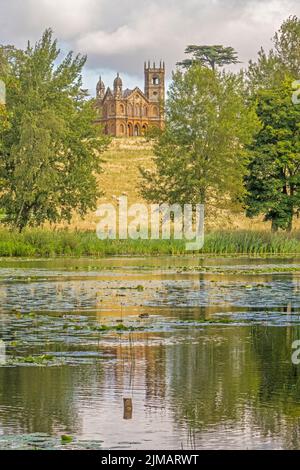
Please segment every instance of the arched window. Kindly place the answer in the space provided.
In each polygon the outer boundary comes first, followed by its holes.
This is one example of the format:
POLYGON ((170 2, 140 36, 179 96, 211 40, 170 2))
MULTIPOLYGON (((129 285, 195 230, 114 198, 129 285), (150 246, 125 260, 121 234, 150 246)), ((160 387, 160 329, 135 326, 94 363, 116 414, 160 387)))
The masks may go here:
POLYGON ((159 85, 159 77, 158 76, 154 76, 152 79, 152 84, 155 85, 159 85))
POLYGON ((140 129, 138 124, 137 123, 134 127, 134 136, 139 136, 140 134, 140 129))
POLYGON ((148 115, 148 111, 147 106, 144 106, 143 109, 143 116, 147 116, 148 115))
POLYGON ((120 104, 120 113, 123 114, 124 114, 124 105, 122 104, 120 104))
POLYGON ((138 116, 140 115, 140 110, 139 106, 135 106, 135 115, 138 116))
POLYGON ((152 108, 153 116, 157 117, 158 115, 158 110, 157 106, 155 106, 152 108))
POLYGON ((128 126, 128 136, 132 136, 133 134, 133 127, 131 123, 129 123, 128 126))
POLYGON ((125 127, 124 129, 124 124, 120 124, 120 128, 119 126, 120 132, 122 134, 124 134, 125 127))
POLYGON ((127 106, 128 111, 128 115, 131 116, 133 115, 133 108, 131 104, 128 104, 128 108, 127 106))

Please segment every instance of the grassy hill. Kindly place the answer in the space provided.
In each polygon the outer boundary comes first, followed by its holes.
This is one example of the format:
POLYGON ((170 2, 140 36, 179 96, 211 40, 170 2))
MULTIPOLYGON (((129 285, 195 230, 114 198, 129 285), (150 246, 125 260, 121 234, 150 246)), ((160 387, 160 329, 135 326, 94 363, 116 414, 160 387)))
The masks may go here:
POLYGON ((153 152, 151 143, 142 138, 133 138, 129 139, 114 139, 109 149, 104 155, 105 162, 103 166, 103 173, 99 178, 99 184, 104 193, 103 201, 114 201, 115 197, 122 195, 126 195, 130 204, 136 202, 142 202, 143 200, 139 193, 140 183, 140 176, 139 167, 148 168, 153 168, 153 152))
MULTIPOLYGON (((140 183, 140 176, 139 167, 148 168, 153 168, 153 152, 151 143, 140 137, 127 139, 121 138, 114 138, 109 148, 104 154, 103 172, 99 177, 99 186, 103 192, 103 196, 99 199, 98 203, 107 202, 115 204, 118 196, 125 195, 128 197, 128 203, 144 202, 139 193, 140 183)), ((217 218, 208 214, 206 220, 207 228, 216 229, 229 229, 260 230, 269 229, 269 224, 263 223, 261 219, 249 220, 242 214, 232 214, 227 212, 219 213, 217 218)), ((79 216, 74 216, 72 223, 72 228, 83 230, 94 230, 98 219, 94 213, 88 213, 83 220, 79 216)))
MULTIPOLYGON (((128 203, 131 204, 135 202, 144 202, 142 197, 139 194, 139 186, 140 176, 139 167, 150 168, 153 166, 153 153, 151 144, 141 137, 125 139, 117 138, 113 139, 109 148, 103 155, 103 172, 98 176, 99 186, 104 195, 98 201, 99 204, 105 202, 113 203, 115 205, 119 196, 124 195, 128 196, 128 203)), ((84 221, 77 216, 74 216, 72 226, 79 229, 94 229, 97 218, 94 213, 90 213, 85 216, 84 221)))

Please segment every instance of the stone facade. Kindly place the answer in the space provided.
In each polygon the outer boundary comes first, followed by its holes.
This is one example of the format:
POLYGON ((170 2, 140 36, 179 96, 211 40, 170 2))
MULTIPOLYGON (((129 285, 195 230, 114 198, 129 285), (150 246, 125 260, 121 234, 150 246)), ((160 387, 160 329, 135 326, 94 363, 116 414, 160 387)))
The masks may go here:
POLYGON ((99 115, 98 123, 103 125, 105 133, 112 136, 123 137, 139 136, 144 134, 151 127, 156 127, 162 129, 164 125, 165 78, 165 63, 160 63, 158 67, 155 64, 151 67, 150 62, 144 64, 145 84, 144 93, 137 86, 132 90, 126 89, 123 91, 122 81, 118 73, 114 81, 113 90, 106 88, 100 77, 96 90, 96 105, 99 115))

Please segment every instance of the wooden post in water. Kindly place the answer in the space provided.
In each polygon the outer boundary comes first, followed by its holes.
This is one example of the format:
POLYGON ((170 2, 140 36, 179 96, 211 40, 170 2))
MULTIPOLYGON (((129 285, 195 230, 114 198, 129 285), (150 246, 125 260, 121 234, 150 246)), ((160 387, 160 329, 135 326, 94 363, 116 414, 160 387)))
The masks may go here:
POLYGON ((133 409, 132 399, 130 398, 123 398, 124 410, 124 412, 123 419, 128 420, 128 419, 132 419, 133 409))

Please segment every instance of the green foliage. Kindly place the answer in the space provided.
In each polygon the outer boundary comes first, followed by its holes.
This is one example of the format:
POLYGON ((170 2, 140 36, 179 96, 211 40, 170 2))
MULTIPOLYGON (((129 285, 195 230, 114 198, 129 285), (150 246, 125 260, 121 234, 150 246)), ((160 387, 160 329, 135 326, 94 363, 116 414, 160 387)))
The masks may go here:
POLYGON ((16 71, 18 64, 17 60, 23 56, 24 52, 15 48, 14 46, 10 45, 0 45, 0 75, 1 79, 8 80, 6 79, 12 78, 12 70, 16 71))
POLYGON ((195 64, 184 73, 178 71, 174 74, 167 104, 167 117, 166 130, 160 135, 154 149, 156 167, 154 171, 141 170, 143 176, 142 195, 148 200, 156 202, 206 204, 220 208, 222 204, 234 206, 244 193, 243 179, 248 161, 248 152, 245 146, 250 143, 254 132, 258 129, 259 123, 253 108, 245 103, 243 96, 243 84, 242 77, 213 71, 195 64))
POLYGON ((47 363, 54 360, 54 356, 47 354, 42 354, 44 355, 34 356, 28 356, 20 358, 20 361, 25 363, 36 364, 42 364, 47 363))
POLYGON ((246 184, 248 192, 247 203, 247 215, 251 217, 263 213, 266 220, 271 220, 274 231, 279 228, 291 230, 294 215, 300 211, 300 105, 294 105, 291 100, 292 88, 290 79, 278 86, 271 89, 260 90, 257 94, 257 112, 263 126, 257 135, 252 146, 253 157, 249 167, 250 172, 246 179, 246 184))
POLYGON ((222 67, 222 66, 231 64, 235 64, 239 63, 236 51, 231 47, 225 47, 221 45, 203 45, 199 46, 195 45, 188 45, 185 51, 186 54, 191 54, 193 58, 186 59, 176 64, 186 68, 188 68, 196 63, 208 67, 215 71, 216 66, 222 67))
POLYGON ((300 19, 296 16, 290 16, 282 25, 278 32, 276 32, 274 38, 274 42, 275 52, 281 63, 285 67, 285 72, 299 79, 300 75, 300 19))
MULTIPOLYGON (((14 233, 1 229, 0 234, 0 257, 43 257, 64 256, 71 257, 94 256, 101 257, 115 255, 129 255, 134 256, 149 255, 153 256, 160 255, 187 255, 185 240, 99 240, 94 232, 74 232, 63 230, 55 231, 36 229, 26 229, 21 233, 14 233)), ((275 234, 266 232, 244 231, 217 231, 206 234, 203 253, 212 254, 248 254, 252 255, 261 254, 300 254, 300 237, 298 233, 292 235, 279 233, 275 234)), ((137 286, 136 291, 142 291, 144 286, 137 286)))
POLYGON ((73 256, 77 257, 84 256, 129 255, 140 255, 179 254, 185 252, 185 241, 176 240, 99 240, 94 231, 75 231, 61 230, 53 231, 42 229, 31 229, 27 228, 21 233, 13 232, 3 229, 0 232, 0 256, 7 257, 21 257, 40 256, 44 257, 59 256, 73 256))
POLYGON ((300 253, 300 239, 299 234, 289 235, 280 233, 276 234, 268 232, 264 232, 240 230, 241 231, 220 231, 209 233, 205 238, 205 242, 203 250, 204 253, 232 255, 233 254, 264 255, 272 254, 273 255, 296 254, 300 253))
POLYGON ((280 84, 285 78, 285 76, 289 76, 295 79, 299 79, 300 75, 300 19, 295 16, 291 16, 284 22, 278 32, 275 33, 273 40, 274 47, 269 52, 265 52, 263 48, 259 51, 257 62, 250 61, 247 73, 249 84, 249 88, 252 94, 260 89, 271 88, 280 84))
POLYGON ((87 92, 82 89, 82 79, 81 74, 86 58, 78 55, 74 58, 71 52, 58 64, 60 52, 50 30, 46 30, 42 38, 34 47, 29 44, 25 51, 10 50, 7 95, 7 107, 11 113, 9 129, 2 133, 2 141, 0 171, 1 189, 0 206, 6 213, 5 221, 21 230, 28 225, 41 225, 44 221, 57 222, 64 220, 70 221, 74 209, 83 215, 90 209, 94 209, 99 194, 95 174, 99 172, 101 161, 99 155, 106 147, 108 142, 99 132, 99 128, 93 124, 96 114, 92 101, 87 99, 87 92))
POLYGON ((3 148, 2 136, 4 132, 8 130, 10 126, 9 121, 9 116, 7 110, 7 109, 4 104, 0 104, 0 152, 2 147, 3 148))
POLYGON ((247 205, 247 215, 251 217, 263 213, 266 220, 271 220, 273 230, 283 229, 291 231, 293 218, 299 212, 300 154, 299 128, 300 124, 300 106, 292 104, 292 82, 300 77, 300 20, 295 16, 291 16, 283 24, 273 39, 274 47, 267 54, 262 48, 259 53, 257 62, 250 62, 247 74, 250 95, 253 102, 257 102, 257 113, 262 123, 263 127, 257 135, 251 149, 253 157, 249 166, 250 173, 246 180, 246 184, 248 192, 247 205))
POLYGON ((9 60, 10 56, 9 51, 14 48, 12 48, 3 46, 0 45, 0 79, 5 80, 5 79, 8 75, 10 71, 10 65, 9 60))
POLYGON ((61 438, 61 443, 63 444, 67 444, 72 442, 73 441, 73 437, 68 435, 62 435, 61 438))

